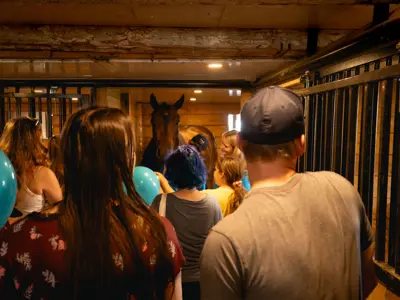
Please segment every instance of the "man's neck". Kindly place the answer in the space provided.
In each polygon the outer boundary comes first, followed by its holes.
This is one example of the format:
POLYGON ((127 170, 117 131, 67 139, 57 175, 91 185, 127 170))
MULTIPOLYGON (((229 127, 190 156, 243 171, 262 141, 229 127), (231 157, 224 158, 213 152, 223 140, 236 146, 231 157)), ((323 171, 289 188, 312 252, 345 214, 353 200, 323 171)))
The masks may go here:
POLYGON ((252 189, 256 188, 265 187, 280 186, 284 184, 289 181, 292 176, 296 174, 295 167, 296 163, 288 161, 281 159, 279 159, 272 162, 264 162, 260 161, 252 162, 247 162, 247 166, 249 179, 251 183, 252 189))

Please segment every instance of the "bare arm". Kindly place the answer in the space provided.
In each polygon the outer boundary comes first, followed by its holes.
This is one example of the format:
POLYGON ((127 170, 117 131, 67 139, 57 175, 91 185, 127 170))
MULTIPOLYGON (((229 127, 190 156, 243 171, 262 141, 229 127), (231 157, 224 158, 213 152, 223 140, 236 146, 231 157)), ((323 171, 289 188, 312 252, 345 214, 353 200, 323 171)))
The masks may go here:
POLYGON ((376 286, 377 284, 377 280, 375 272, 375 265, 373 261, 374 247, 373 243, 372 245, 365 250, 362 254, 362 278, 363 296, 365 300, 372 292, 376 286))
POLYGON ((169 184, 167 179, 166 179, 164 175, 158 172, 155 172, 160 182, 161 190, 162 188, 163 193, 173 193, 175 192, 169 184))
POLYGON ((63 194, 62 196, 62 191, 59 183, 53 171, 48 168, 44 167, 39 171, 36 180, 40 185, 46 200, 51 204, 53 204, 62 200, 63 194))
POLYGON ((174 292, 172 298, 172 300, 182 300, 182 287, 181 272, 176 276, 174 286, 174 292))

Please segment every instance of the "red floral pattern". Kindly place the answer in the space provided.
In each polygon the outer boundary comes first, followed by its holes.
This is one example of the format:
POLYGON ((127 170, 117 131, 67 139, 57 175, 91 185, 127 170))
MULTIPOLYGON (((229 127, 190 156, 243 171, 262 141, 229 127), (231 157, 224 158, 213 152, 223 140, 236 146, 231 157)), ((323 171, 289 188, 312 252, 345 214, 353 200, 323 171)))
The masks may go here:
MULTIPOLYGON (((66 268, 64 256, 67 245, 62 238, 57 218, 45 218, 36 213, 11 225, 7 224, 1 231, 0 236, 0 298, 9 300, 18 299, 64 299, 66 294, 66 268)), ((184 259, 180 245, 173 227, 166 219, 162 218, 168 238, 168 247, 173 259, 175 276, 179 274, 184 259)), ((142 250, 148 258, 149 265, 156 265, 156 258, 151 247, 151 239, 143 245, 142 250)), ((120 271, 124 271, 124 259, 120 253, 116 253, 112 256, 116 268, 120 271)), ((147 234, 151 231, 142 218, 138 218, 134 228, 143 228, 147 234)), ((130 299, 136 299, 132 295, 130 299)))

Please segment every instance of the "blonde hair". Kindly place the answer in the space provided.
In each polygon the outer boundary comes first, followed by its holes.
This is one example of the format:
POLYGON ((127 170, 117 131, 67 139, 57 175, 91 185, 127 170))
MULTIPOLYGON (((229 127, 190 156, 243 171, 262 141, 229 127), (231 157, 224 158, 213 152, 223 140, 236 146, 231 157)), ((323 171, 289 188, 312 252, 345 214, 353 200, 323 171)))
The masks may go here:
POLYGON ((282 158, 290 160, 296 157, 296 146, 294 140, 283 144, 273 145, 264 145, 254 144, 244 140, 241 141, 242 150, 247 162, 252 162, 259 161, 270 162, 275 160, 278 158, 282 158))
POLYGON ((218 161, 217 166, 217 170, 224 175, 227 185, 234 190, 234 194, 231 195, 229 199, 227 212, 230 214, 234 212, 240 205, 243 201, 247 193, 247 191, 242 187, 241 181, 244 176, 245 170, 245 163, 242 153, 240 156, 236 156, 230 155, 226 156, 218 161))
POLYGON ((234 130, 230 130, 230 131, 225 132, 222 134, 222 138, 228 145, 232 147, 232 152, 228 155, 235 155, 240 156, 241 154, 241 152, 239 148, 237 143, 237 139, 238 131, 234 130))

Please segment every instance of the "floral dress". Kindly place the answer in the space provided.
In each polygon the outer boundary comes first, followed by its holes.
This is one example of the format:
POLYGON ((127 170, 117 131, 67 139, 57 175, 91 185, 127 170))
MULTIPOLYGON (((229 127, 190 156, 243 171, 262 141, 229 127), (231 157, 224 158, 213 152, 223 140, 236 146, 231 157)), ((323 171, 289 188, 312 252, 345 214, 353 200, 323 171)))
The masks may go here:
MULTIPOLYGON (((65 299, 68 294, 67 267, 64 258, 65 251, 67 246, 62 237, 57 216, 47 217, 38 213, 35 213, 11 225, 7 224, 0 232, 0 299, 37 299, 41 300, 54 299, 65 299)), ((167 234, 168 246, 172 256, 175 276, 179 275, 184 259, 183 254, 175 232, 171 224, 166 219, 162 219, 167 234)), ((144 257, 148 258, 149 266, 156 264, 156 259, 152 253, 151 241, 149 239, 143 248, 144 257)), ((124 259, 120 253, 114 253, 113 258, 117 271, 124 271, 124 259)), ((137 218, 134 228, 138 226, 150 232, 141 218, 137 218)), ((136 299, 132 294, 131 299, 136 299)))

